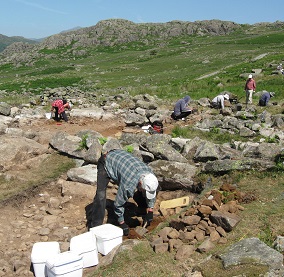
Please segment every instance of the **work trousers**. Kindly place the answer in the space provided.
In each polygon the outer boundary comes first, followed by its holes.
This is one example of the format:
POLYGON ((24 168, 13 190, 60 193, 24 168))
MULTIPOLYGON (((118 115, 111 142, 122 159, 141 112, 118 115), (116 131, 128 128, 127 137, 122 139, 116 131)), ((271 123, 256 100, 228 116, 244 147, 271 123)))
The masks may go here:
POLYGON ((252 104, 252 100, 253 90, 246 90, 246 104, 252 104))
POLYGON ((221 109, 221 107, 220 103, 215 102, 211 102, 210 107, 216 109, 221 109))
POLYGON ((182 114, 176 115, 173 113, 172 112, 171 116, 174 120, 178 120, 184 118, 185 118, 191 114, 191 111, 185 111, 181 113, 182 114))
POLYGON ((66 123, 67 121, 68 123, 68 118, 64 110, 60 115, 58 112, 58 107, 54 107, 55 109, 55 119, 56 121, 60 121, 60 117, 62 117, 66 123))
POLYGON ((98 161, 97 170, 97 187, 96 194, 93 201, 92 209, 92 213, 90 227, 95 227, 101 225, 102 225, 104 218, 105 214, 106 202, 106 192, 107 186, 110 180, 110 179, 105 169, 105 156, 103 155, 102 154, 98 161))
POLYGON ((259 101, 259 106, 267 106, 265 101, 261 99, 259 101))

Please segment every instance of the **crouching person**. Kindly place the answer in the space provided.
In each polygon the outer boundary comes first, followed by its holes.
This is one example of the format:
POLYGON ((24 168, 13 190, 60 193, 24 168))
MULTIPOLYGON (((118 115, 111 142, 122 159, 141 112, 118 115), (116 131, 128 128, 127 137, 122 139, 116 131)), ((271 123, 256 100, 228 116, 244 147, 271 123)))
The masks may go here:
POLYGON ((54 101, 53 101, 52 105, 51 112, 55 112, 55 117, 54 117, 56 121, 60 121, 61 116, 63 118, 65 122, 68 122, 68 118, 65 112, 65 110, 66 108, 70 110, 71 109, 71 105, 68 103, 66 99, 58 99, 54 101))
POLYGON ((269 100, 276 95, 275 94, 274 92, 266 92, 262 94, 259 100, 259 106, 268 106, 269 100))
POLYGON ((224 108, 224 102, 225 100, 229 100, 229 95, 227 94, 223 95, 221 94, 217 96, 211 101, 211 108, 219 109, 223 110, 224 108))
POLYGON ((192 113, 192 111, 188 106, 189 101, 190 103, 190 96, 186 96, 183 98, 178 100, 175 105, 173 113, 171 115, 172 119, 177 120, 181 119, 183 120, 192 113))

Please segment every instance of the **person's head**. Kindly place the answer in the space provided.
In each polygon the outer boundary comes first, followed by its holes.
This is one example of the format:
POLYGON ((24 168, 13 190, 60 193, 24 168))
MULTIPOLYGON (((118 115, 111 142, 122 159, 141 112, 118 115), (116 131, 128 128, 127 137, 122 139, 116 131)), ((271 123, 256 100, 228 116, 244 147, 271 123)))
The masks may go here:
POLYGON ((143 191, 145 191, 145 195, 147 199, 151 200, 152 199, 156 196, 156 191, 158 187, 158 181, 156 177, 153 173, 147 173, 142 175, 140 179, 140 186, 143 191))
POLYGON ((186 95, 188 96, 186 96, 183 98, 186 104, 187 103, 190 101, 190 96, 186 95))
POLYGON ((230 95, 226 94, 224 95, 224 99, 229 100, 229 96, 230 95))
POLYGON ((254 78, 253 77, 252 74, 249 74, 248 77, 250 79, 254 78))
POLYGON ((275 93, 274 92, 270 92, 270 96, 271 98, 275 96, 275 93))
POLYGON ((66 99, 62 99, 63 103, 63 104, 67 104, 67 100, 66 99))

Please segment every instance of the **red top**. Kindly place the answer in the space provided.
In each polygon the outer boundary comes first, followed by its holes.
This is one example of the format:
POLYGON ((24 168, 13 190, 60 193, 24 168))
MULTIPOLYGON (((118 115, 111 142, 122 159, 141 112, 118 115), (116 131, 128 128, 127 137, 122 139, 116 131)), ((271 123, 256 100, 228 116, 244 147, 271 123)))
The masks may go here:
POLYGON ((255 80, 251 78, 252 79, 248 79, 245 86, 245 90, 251 90, 255 91, 256 87, 256 85, 255 80))
POLYGON ((60 114, 65 111, 65 106, 64 108, 63 101, 59 99, 57 100, 56 100, 52 103, 52 107, 57 107, 58 109, 58 113, 60 114))

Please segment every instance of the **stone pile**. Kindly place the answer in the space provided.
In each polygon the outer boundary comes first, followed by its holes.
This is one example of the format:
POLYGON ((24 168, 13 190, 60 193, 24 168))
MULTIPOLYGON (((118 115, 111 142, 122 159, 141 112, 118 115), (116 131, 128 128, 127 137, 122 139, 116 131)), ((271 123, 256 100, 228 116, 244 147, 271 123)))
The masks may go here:
MULTIPOLYGON (((169 227, 162 228, 157 234, 152 236, 151 241, 151 245, 156 253, 161 253, 169 251, 176 251, 175 259, 180 260, 188 257, 195 251, 206 252, 213 248, 216 244, 223 244, 227 243, 227 232, 229 232, 241 221, 240 212, 245 209, 239 204, 247 197, 235 189, 235 186, 226 184, 221 186, 219 190, 212 190, 206 193, 203 197, 198 200, 195 200, 186 210, 182 211, 177 219, 170 222, 169 227)), ((172 211, 167 210, 165 211, 161 211, 163 215, 172 214, 172 211)))

